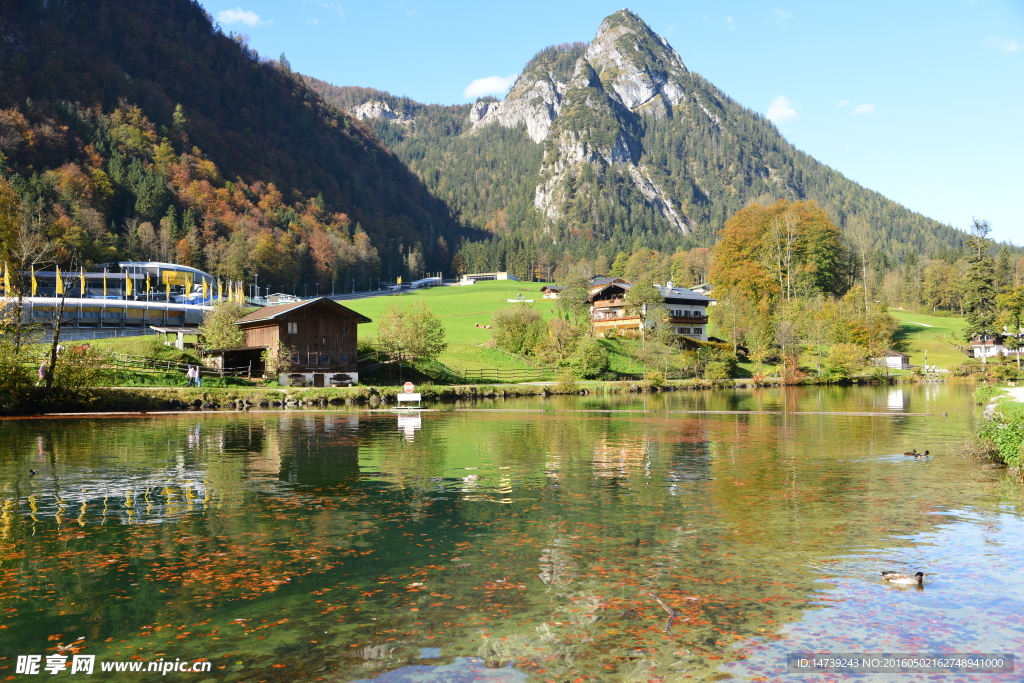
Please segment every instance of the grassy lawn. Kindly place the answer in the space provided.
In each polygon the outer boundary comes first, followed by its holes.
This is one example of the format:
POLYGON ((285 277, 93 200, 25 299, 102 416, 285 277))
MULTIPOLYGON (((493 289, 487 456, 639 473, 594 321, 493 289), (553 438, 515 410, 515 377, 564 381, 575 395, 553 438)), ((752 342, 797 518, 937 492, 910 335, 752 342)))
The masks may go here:
MULTIPOLYGON (((84 343, 89 343, 91 348, 129 355, 176 360, 183 353, 173 346, 175 335, 168 335, 167 340, 172 342, 172 346, 164 346, 164 335, 138 335, 140 336, 87 340, 80 342, 64 342, 66 346, 84 343)), ((185 335, 185 343, 195 343, 197 338, 195 335, 185 335)), ((196 362, 193 353, 188 359, 181 362, 196 362)))
POLYGON ((896 339, 904 344, 903 352, 910 354, 909 362, 913 365, 925 365, 925 351, 927 351, 927 363, 944 369, 964 363, 968 359, 964 353, 956 349, 954 345, 964 345, 963 334, 966 322, 962 317, 943 317, 893 310, 889 312, 902 324, 896 339))
MULTIPOLYGON (((410 291, 397 295, 339 302, 347 307, 376 321, 391 305, 407 306, 423 300, 443 322, 449 347, 438 360, 457 370, 489 368, 500 369, 529 368, 529 364, 516 357, 496 349, 487 348, 493 331, 475 325, 488 325, 495 311, 510 306, 530 306, 541 312, 545 318, 554 316, 557 301, 543 299, 539 290, 544 283, 505 281, 484 281, 471 286, 440 287, 410 291), (509 303, 507 299, 515 299, 521 294, 524 299, 534 299, 533 303, 509 303)), ((373 340, 376 336, 376 322, 359 326, 360 343, 373 340)))

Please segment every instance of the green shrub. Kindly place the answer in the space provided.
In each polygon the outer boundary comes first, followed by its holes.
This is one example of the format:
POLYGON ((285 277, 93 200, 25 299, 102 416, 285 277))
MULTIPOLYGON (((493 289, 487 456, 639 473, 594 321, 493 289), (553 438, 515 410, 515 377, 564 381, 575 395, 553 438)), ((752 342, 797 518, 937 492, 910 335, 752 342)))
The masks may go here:
POLYGON ((974 393, 974 400, 976 404, 981 405, 989 403, 993 398, 1003 393, 1002 389, 989 384, 984 384, 977 387, 974 393))
POLYGON ((730 376, 731 365, 726 361, 710 361, 705 365, 704 372, 704 378, 710 380, 728 379, 730 376))
POLYGON ((543 338, 547 328, 539 312, 522 304, 497 311, 492 318, 492 323, 494 330, 493 339, 497 347, 510 353, 524 355, 531 353, 539 344, 543 338))
POLYGON ((554 392, 564 394, 575 393, 577 390, 574 373, 571 369, 564 369, 558 373, 557 380, 553 388, 554 392))
POLYGON ((645 374, 645 380, 653 387, 661 387, 665 382, 665 377, 664 373, 660 372, 650 372, 645 374))
POLYGON ((1015 410, 1012 414, 998 413, 992 420, 984 420, 978 432, 978 438, 994 443, 998 451, 998 459, 1009 466, 1020 467, 1024 462, 1024 457, 1022 457, 1021 447, 1024 442, 1024 415, 1015 410))
POLYGON ((993 372, 995 378, 1000 381, 1007 381, 1016 380, 1019 378, 1020 374, 1014 365, 998 365, 993 372))
POLYGON ((570 365, 575 371, 577 376, 583 379, 593 379, 602 375, 609 368, 609 357, 607 349, 600 341, 594 338, 587 337, 580 341, 570 361, 570 365))

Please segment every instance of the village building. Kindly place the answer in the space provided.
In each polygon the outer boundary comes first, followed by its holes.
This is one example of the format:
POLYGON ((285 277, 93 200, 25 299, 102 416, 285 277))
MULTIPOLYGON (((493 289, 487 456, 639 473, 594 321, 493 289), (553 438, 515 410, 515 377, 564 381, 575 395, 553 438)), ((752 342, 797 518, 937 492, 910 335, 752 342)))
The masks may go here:
MULTIPOLYGON (((1011 338, 1015 335, 1009 334, 984 334, 974 336, 969 343, 966 350, 968 357, 979 359, 984 359, 996 357, 1004 357, 1012 354, 1016 354, 1016 350, 1011 350, 1006 344, 1006 340, 1011 338)), ((1017 338, 1021 340, 1017 343, 1024 346, 1024 333, 1017 338)))
MULTIPOLYGON (((655 285, 664 300, 664 309, 660 321, 668 325, 676 335, 700 341, 707 341, 707 308, 714 300, 685 288, 676 288, 670 280, 665 286, 655 285)), ((591 305, 591 323, 594 336, 606 336, 611 330, 615 334, 626 332, 639 333, 642 317, 628 313, 624 301, 626 294, 633 285, 616 278, 604 284, 593 287, 588 300, 591 305)), ((645 323, 649 329, 659 317, 649 311, 645 323)))
MULTIPOLYGON (((608 284, 615 283, 626 283, 626 281, 620 277, 609 277, 601 275, 594 275, 591 280, 587 290, 592 294, 598 291, 608 284)), ((559 295, 565 288, 557 285, 546 285, 541 287, 541 292, 544 299, 557 299, 559 295)))
POLYGON ((317 387, 350 385, 358 382, 357 355, 357 324, 372 322, 370 319, 326 297, 268 306, 248 314, 236 322, 245 336, 244 346, 233 349, 219 349, 207 351, 219 359, 219 367, 226 369, 252 368, 252 374, 263 374, 267 371, 264 352, 271 355, 277 353, 279 348, 286 348, 288 355, 289 371, 278 373, 277 381, 284 386, 312 386, 317 387))
POLYGON ((874 364, 880 367, 885 367, 896 370, 906 370, 910 369, 910 355, 893 350, 888 350, 885 354, 871 359, 874 364))

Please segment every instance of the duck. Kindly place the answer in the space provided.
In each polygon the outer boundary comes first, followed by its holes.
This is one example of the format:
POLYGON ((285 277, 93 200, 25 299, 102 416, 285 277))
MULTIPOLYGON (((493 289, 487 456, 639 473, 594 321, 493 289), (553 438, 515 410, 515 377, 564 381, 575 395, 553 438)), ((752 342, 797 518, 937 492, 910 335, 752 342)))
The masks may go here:
POLYGON ((930 453, 929 449, 922 453, 918 453, 915 447, 912 451, 903 453, 905 456, 920 457, 928 457, 930 453))
POLYGON ((915 574, 910 574, 892 571, 879 571, 879 573, 885 581, 899 585, 916 585, 921 586, 923 582, 924 573, 919 571, 915 574))
POLYGON ((39 473, 35 470, 30 468, 29 472, 30 476, 35 476, 39 473))

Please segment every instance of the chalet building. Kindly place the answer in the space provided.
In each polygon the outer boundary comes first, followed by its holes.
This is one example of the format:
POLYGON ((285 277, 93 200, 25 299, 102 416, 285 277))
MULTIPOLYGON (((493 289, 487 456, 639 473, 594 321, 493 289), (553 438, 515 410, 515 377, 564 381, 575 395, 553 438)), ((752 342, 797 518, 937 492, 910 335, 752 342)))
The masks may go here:
POLYGON ((357 324, 372 322, 368 318, 326 297, 264 307, 245 316, 236 322, 246 337, 244 347, 237 349, 222 349, 214 352, 222 357, 222 368, 244 367, 245 362, 251 363, 266 350, 275 353, 279 342, 290 350, 290 371, 279 375, 278 380, 283 386, 313 386, 317 387, 345 385, 358 382, 357 359, 357 324))
POLYGON ((1020 340, 1016 344, 1024 346, 1024 333, 1017 335, 1005 333, 1001 334, 989 334, 977 335, 972 338, 966 350, 968 357, 979 359, 985 359, 993 357, 1003 357, 1016 354, 1016 350, 1011 350, 1005 341, 1015 336, 1020 340))
POLYGON ((677 335, 690 337, 697 340, 708 341, 707 328, 708 321, 707 314, 707 307, 714 304, 714 300, 709 297, 686 288, 676 288, 670 280, 665 286, 655 285, 660 291, 664 299, 667 313, 666 321, 674 330, 677 335))
MULTIPOLYGON (((608 277, 600 275, 594 275, 591 279, 588 289, 589 293, 594 293, 609 284, 614 283, 627 283, 624 279, 617 277, 608 277)), ((558 286, 544 285, 541 290, 544 299, 557 299, 564 287, 558 286)))
MULTIPOLYGON (((714 300, 685 288, 674 287, 671 281, 664 286, 656 285, 664 300, 665 311, 662 320, 670 326, 675 334, 701 341, 707 341, 707 308, 714 300)), ((591 304, 591 323, 594 334, 603 336, 611 329, 617 334, 624 332, 640 332, 641 317, 627 314, 624 302, 625 295, 633 285, 616 278, 606 284, 592 288, 589 300, 591 304)), ((648 327, 656 319, 654 315, 647 314, 648 327)))

